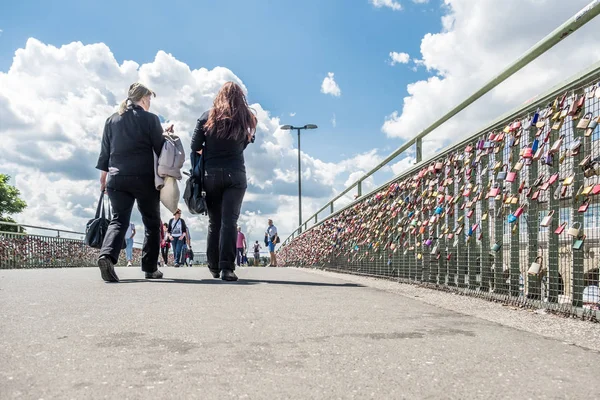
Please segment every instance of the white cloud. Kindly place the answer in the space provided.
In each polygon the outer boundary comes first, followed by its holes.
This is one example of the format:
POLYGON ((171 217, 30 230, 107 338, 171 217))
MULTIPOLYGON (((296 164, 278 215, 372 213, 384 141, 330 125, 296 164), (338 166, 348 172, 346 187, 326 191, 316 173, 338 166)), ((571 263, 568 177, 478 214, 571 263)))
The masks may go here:
MULTIPOLYGON (((432 75, 428 79, 411 83, 407 87, 408 95, 403 100, 401 108, 386 117, 382 129, 389 137, 408 139, 413 137, 474 92, 551 31, 588 4, 589 0, 576 0, 565 2, 550 0, 444 0, 446 12, 442 19, 442 32, 425 34, 421 43, 421 56, 413 60, 415 69, 423 65, 432 75)), ((430 143, 434 151, 473 132, 486 123, 535 95, 544 91, 600 59, 600 37, 594 33, 600 31, 600 19, 595 19, 569 37, 497 88, 436 130, 430 137, 435 137, 435 142, 430 143)))
POLYGON ((339 86, 338 85, 335 81, 333 72, 329 72, 327 77, 325 77, 322 83, 321 88, 321 92, 325 94, 329 94, 333 96, 338 97, 341 95, 341 91, 339 86))
POLYGON ((290 118, 291 117, 294 117, 296 114, 296 112, 293 112, 289 113, 290 118))
MULTIPOLYGON (((235 81, 248 91, 241 80, 228 68, 194 69, 160 50, 152 62, 141 65, 133 61, 117 62, 109 48, 103 44, 85 45, 76 41, 58 48, 30 38, 24 48, 17 50, 9 70, 0 74, 0 136, 3 142, 0 157, 0 171, 8 173, 28 204, 27 209, 15 218, 23 223, 81 231, 93 214, 98 196, 98 172, 94 167, 98 156, 102 127, 107 117, 114 112, 132 82, 142 81, 158 93, 150 110, 172 121, 187 150, 196 119, 210 106, 215 95, 224 82, 235 81)), ((249 184, 239 222, 250 240, 261 240, 268 218, 274 219, 283 237, 297 227, 297 151, 291 132, 278 129, 280 122, 259 104, 252 104, 258 115, 257 141, 244 152, 249 184)), ((302 152, 303 216, 311 215, 343 188, 349 176, 359 168, 364 171, 372 168, 383 157, 375 150, 335 163, 327 163, 302 152)), ((205 251, 207 218, 185 215, 191 228, 195 251, 205 251)), ((141 216, 134 210, 133 223, 141 224, 141 216)), ((163 220, 170 218, 169 212, 163 210, 163 220)), ((183 180, 179 187, 183 193, 183 180)))
POLYGON ((411 0, 415 3, 420 4, 424 4, 429 2, 429 0, 411 0))
POLYGON ((395 52, 391 52, 389 53, 390 59, 390 65, 394 66, 395 65, 399 63, 403 64, 407 64, 410 60, 410 58, 409 54, 402 52, 401 53, 395 52))
POLYGON ((369 0, 371 4, 377 8, 380 8, 385 7, 390 8, 395 11, 402 10, 402 5, 396 1, 394 0, 369 0))
POLYGON ((336 116, 337 115, 333 114, 331 121, 333 127, 335 128, 337 125, 336 116))

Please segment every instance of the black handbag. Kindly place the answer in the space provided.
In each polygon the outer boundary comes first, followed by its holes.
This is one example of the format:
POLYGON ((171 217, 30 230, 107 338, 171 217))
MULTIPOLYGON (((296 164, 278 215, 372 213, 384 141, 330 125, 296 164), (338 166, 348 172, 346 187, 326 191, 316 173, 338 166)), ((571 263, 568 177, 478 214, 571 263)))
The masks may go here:
POLYGON ((95 216, 95 218, 88 221, 86 225, 86 231, 84 243, 88 246, 99 249, 101 248, 109 225, 109 221, 106 217, 104 206, 104 192, 102 192, 99 199, 95 216))
POLYGON ((191 168, 189 173, 183 173, 190 177, 187 179, 183 197, 190 213, 194 215, 207 215, 206 193, 204 189, 204 157, 194 152, 190 156, 192 168, 191 168))

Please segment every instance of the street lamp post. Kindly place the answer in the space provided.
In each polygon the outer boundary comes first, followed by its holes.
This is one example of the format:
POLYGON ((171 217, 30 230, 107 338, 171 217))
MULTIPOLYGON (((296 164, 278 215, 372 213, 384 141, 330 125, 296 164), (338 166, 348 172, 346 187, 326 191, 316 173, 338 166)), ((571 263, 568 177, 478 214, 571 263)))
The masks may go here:
POLYGON ((285 130, 297 130, 298 140, 298 185, 299 207, 299 233, 302 229, 302 216, 301 193, 301 157, 300 153, 301 149, 300 140, 300 131, 304 129, 318 129, 317 125, 309 124, 302 127, 297 127, 290 125, 284 125, 279 128, 285 130))

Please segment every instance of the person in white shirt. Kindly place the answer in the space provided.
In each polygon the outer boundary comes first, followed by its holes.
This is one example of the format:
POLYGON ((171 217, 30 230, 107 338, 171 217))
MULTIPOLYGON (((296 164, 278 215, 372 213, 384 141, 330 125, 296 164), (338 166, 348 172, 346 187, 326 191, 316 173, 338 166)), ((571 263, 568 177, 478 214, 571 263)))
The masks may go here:
POLYGON ((134 224, 130 222, 125 236, 126 244, 126 251, 127 265, 128 267, 132 266, 132 260, 133 256, 132 253, 133 249, 134 239, 133 239, 136 233, 135 226, 134 224))
POLYGON ((268 227, 266 232, 268 239, 268 246, 270 254, 270 264, 273 268, 277 266, 277 261, 275 253, 275 247, 278 240, 278 236, 277 229, 273 223, 273 222, 270 218, 268 221, 268 227))

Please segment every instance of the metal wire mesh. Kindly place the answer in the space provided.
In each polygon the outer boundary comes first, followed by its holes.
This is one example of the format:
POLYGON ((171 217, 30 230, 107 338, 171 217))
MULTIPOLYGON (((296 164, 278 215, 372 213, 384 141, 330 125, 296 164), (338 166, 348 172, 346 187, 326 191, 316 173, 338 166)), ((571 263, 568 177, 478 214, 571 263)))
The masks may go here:
MULTIPOLYGON (((77 267, 87 267, 96 266, 100 250, 87 247, 82 240, 47 236, 0 232, 0 269, 25 268, 54 268, 77 267)), ((134 265, 140 265, 141 255, 141 249, 133 248, 133 261, 134 265)), ((122 266, 128 264, 123 250, 117 265, 122 266)))
POLYGON ((576 83, 547 105, 524 110, 500 123, 484 135, 472 137, 468 145, 452 148, 431 159, 424 168, 401 175, 391 183, 313 227, 281 248, 278 255, 282 263, 289 266, 316 267, 397 279, 525 306, 542 307, 566 313, 595 317, 600 303, 599 293, 598 252, 600 245, 600 127, 600 92, 599 73, 591 80, 576 83))

